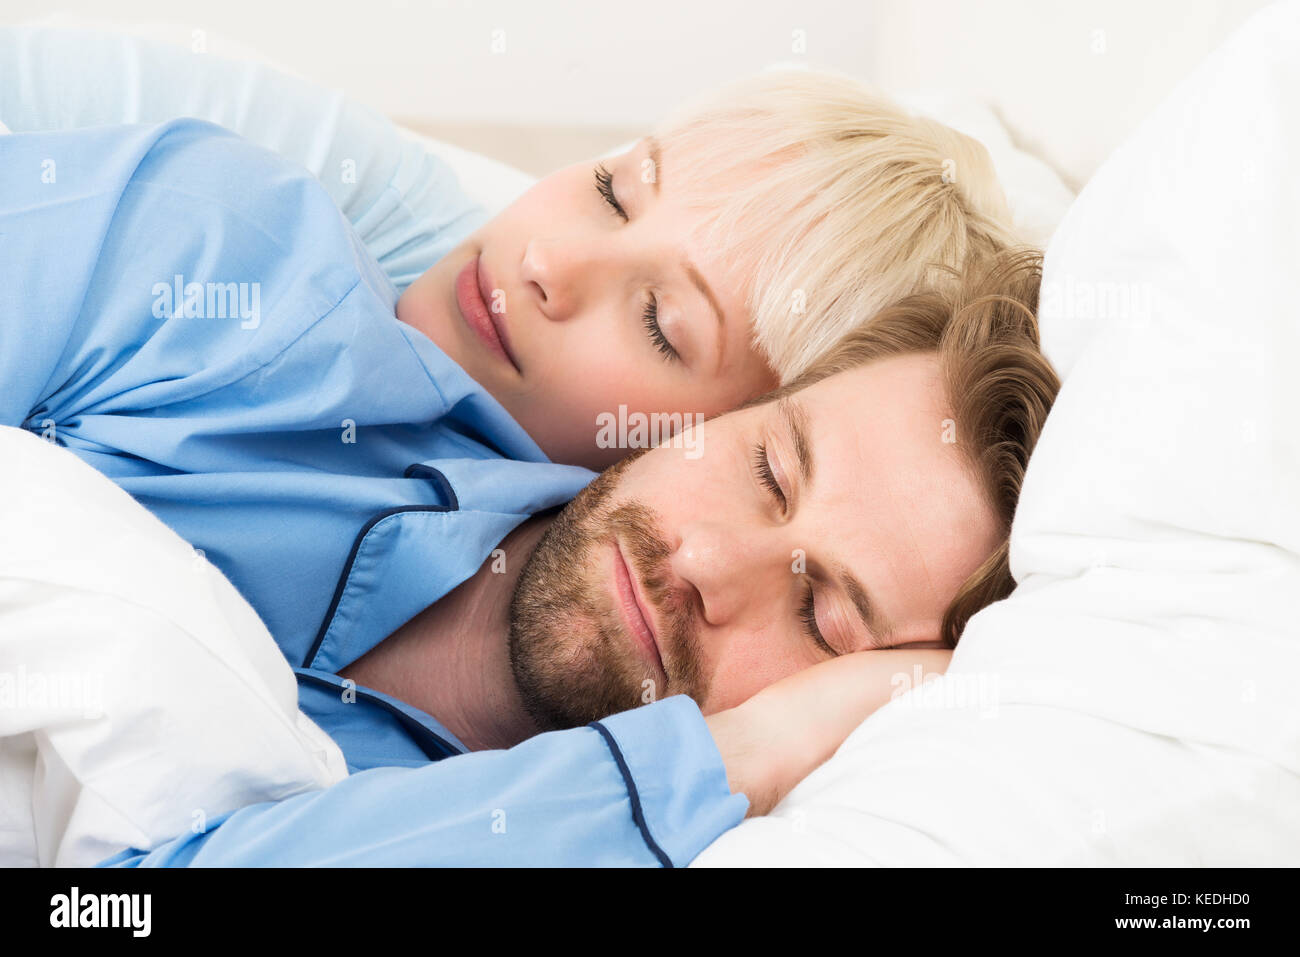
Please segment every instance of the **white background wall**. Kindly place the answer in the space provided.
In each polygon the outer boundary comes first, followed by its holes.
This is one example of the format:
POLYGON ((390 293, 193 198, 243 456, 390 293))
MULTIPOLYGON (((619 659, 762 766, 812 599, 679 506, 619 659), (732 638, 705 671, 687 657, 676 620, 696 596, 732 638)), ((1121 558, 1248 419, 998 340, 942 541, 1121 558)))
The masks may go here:
POLYGON ((640 128, 694 91, 779 61, 796 60, 850 72, 892 90, 964 91, 990 98, 1021 142, 1034 147, 1077 186, 1131 126, 1233 27, 1264 2, 1260 0, 870 0, 371 0, 283 0, 63 0, 41 10, 18 0, 0 0, 0 22, 18 22, 58 12, 123 23, 168 22, 226 35, 318 82, 339 87, 390 115, 431 126, 640 128))

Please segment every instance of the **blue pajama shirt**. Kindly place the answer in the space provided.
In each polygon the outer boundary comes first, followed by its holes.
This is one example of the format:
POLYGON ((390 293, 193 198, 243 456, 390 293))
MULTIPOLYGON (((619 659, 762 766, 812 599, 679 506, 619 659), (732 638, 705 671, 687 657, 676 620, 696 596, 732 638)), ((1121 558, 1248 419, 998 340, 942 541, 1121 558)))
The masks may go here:
MULTIPOLYGON (((339 743, 353 775, 328 789, 235 811, 207 830, 149 849, 128 849, 108 863, 164 865, 683 864, 743 817, 749 802, 729 789, 720 756, 695 702, 680 695, 577 729, 540 735, 509 750, 471 753, 432 716, 365 687, 349 702, 336 673, 475 572, 502 539, 528 516, 570 500, 593 476, 587 470, 552 463, 501 406, 424 335, 394 318, 397 289, 323 186, 305 170, 213 124, 187 118, 167 123, 0 135, 0 423, 28 428, 71 450, 123 487, 222 570, 259 613, 299 676, 301 708, 339 743)), ((467 232, 476 216, 448 178, 447 219, 467 232)))

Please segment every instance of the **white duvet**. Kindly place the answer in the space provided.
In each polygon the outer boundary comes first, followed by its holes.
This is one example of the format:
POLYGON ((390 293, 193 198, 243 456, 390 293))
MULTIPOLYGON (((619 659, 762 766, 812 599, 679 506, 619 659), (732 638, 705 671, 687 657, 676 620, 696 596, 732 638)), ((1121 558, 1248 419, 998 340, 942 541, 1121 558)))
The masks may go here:
POLYGON ((92 865, 128 846, 148 847, 190 829, 201 830, 220 814, 247 804, 285 797, 347 777, 341 752, 331 739, 297 709, 297 682, 262 622, 219 571, 123 491, 72 454, 26 431, 0 426, 0 772, 0 865, 92 865))
POLYGON ((1210 58, 1102 168, 1075 203, 1048 247, 1041 313, 1045 345, 1065 383, 1029 469, 1011 540, 1016 593, 973 618, 944 678, 899 697, 869 719, 768 817, 749 820, 708 847, 696 864, 937 864, 1160 865, 1300 864, 1300 340, 1300 5, 1291 2, 1262 11, 1210 58))

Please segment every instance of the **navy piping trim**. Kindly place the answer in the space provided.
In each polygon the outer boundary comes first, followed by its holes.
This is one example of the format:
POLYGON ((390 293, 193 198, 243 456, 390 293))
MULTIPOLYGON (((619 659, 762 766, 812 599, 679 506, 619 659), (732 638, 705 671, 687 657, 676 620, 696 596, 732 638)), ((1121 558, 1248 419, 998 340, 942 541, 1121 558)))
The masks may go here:
POLYGON ((346 587, 353 563, 366 536, 375 525, 393 515, 405 512, 446 512, 459 510, 458 498, 444 475, 435 469, 419 464, 414 464, 407 468, 404 478, 423 478, 432 481, 449 500, 449 505, 431 506, 403 506, 383 511, 374 516, 361 528, 353 543, 329 605, 317 633, 300 666, 310 667, 324 640, 346 587))
MULTIPOLYGON (((355 689, 358 695, 393 715, 403 727, 410 734, 417 745, 432 762, 463 753, 426 727, 417 720, 389 703, 362 690, 355 689), (430 742, 435 750, 430 750, 430 742)), ((323 687, 338 690, 339 686, 321 677, 295 672, 297 680, 316 684, 323 687)))
POLYGON ((425 465, 417 463, 408 467, 404 473, 404 478, 421 478, 429 480, 438 486, 439 490, 450 503, 446 508, 454 511, 459 510, 458 498, 453 488, 442 472, 425 465))
POLYGON ((654 854, 665 868, 674 868, 672 861, 650 834, 644 816, 637 788, 621 750, 610 732, 599 722, 592 722, 587 726, 597 730, 605 740, 613 755, 619 770, 624 778, 630 799, 633 819, 650 851, 654 854))

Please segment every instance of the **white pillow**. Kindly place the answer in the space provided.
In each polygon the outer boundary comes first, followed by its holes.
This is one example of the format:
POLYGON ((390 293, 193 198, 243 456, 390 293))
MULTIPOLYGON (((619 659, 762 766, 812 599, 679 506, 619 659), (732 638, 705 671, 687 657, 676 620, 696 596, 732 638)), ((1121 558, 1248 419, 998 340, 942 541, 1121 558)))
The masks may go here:
POLYGON ((864 723, 768 817, 747 821, 715 842, 695 862, 700 865, 779 864, 1297 865, 1300 861, 1300 713, 1295 703, 1300 647, 1295 601, 1300 592, 1300 401, 1293 367, 1300 361, 1300 190, 1300 58, 1300 3, 1263 10, 1230 39, 1112 156, 1081 194, 1048 247, 1041 319, 1048 352, 1066 380, 1031 463, 1010 541, 1017 592, 973 618, 944 678, 898 697, 864 723))
POLYGON ((446 163, 456 175, 464 192, 470 199, 484 207, 493 216, 536 183, 536 178, 502 162, 400 126, 402 134, 423 145, 426 150, 446 163))
POLYGON ((917 114, 931 118, 981 142, 988 151, 996 174, 1006 196, 1014 230, 1020 239, 1040 248, 1045 245, 1073 202, 1075 195, 1053 168, 1040 158, 1016 146, 1009 132, 986 102, 964 95, 933 95, 905 94, 896 98, 903 106, 917 114))
POLYGON ((297 708, 297 684, 291 669, 258 616, 220 572, 122 489, 71 453, 24 430, 0 426, 0 650, 0 866, 91 866, 129 846, 144 848, 213 823, 218 816, 248 804, 281 799, 344 779, 348 773, 338 745, 297 708))

